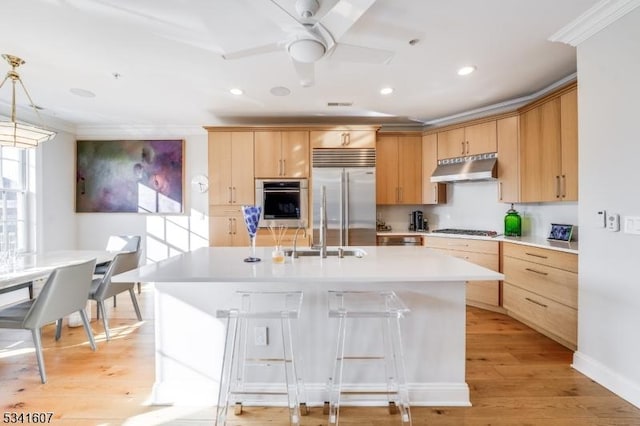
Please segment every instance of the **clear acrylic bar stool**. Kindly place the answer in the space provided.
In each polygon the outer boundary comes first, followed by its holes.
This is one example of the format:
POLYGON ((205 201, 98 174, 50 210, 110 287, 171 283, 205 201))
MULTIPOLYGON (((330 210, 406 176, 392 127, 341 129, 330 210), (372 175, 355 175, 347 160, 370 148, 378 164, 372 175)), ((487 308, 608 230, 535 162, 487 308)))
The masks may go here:
MULTIPOLYGON (((346 394, 387 394, 390 414, 400 413, 400 424, 405 425, 412 425, 406 379, 403 346, 401 336, 400 319, 411 311, 406 306, 393 291, 329 291, 329 317, 338 319, 338 330, 336 352, 332 374, 328 382, 329 401, 325 403, 324 413, 329 415, 329 425, 338 425, 341 395, 346 394), (345 361, 375 361, 384 362, 384 367, 386 382, 386 390, 361 392, 355 391, 343 391, 343 374, 345 366, 345 361), (382 339, 383 354, 371 354, 345 355, 345 345, 348 341, 347 322, 351 319, 365 319, 379 322, 382 339)), ((370 321, 365 322, 371 326, 370 321)))
POLYGON ((297 291, 287 292, 257 292, 239 291, 240 307, 217 311, 217 318, 227 318, 227 324, 223 362, 216 417, 216 425, 221 426, 226 424, 229 405, 234 405, 234 411, 236 415, 242 414, 242 401, 249 397, 266 397, 276 395, 286 395, 290 424, 296 426, 300 425, 300 415, 307 415, 306 398, 301 372, 301 363, 294 353, 294 339, 291 321, 299 318, 302 300, 302 292, 297 291), (278 356, 248 357, 249 335, 249 325, 258 324, 255 320, 262 320, 280 324, 282 350, 278 352, 278 356), (251 366, 263 370, 268 367, 281 367, 284 385, 281 391, 277 389, 265 391, 252 390, 246 387, 246 375, 251 366))

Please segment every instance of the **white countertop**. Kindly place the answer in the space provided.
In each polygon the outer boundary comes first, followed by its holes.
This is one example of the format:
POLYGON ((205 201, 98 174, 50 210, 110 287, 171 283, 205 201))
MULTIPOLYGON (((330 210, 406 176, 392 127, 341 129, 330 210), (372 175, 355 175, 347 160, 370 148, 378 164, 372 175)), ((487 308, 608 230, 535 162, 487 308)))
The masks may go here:
POLYGON ((377 236, 404 236, 421 235, 426 237, 447 238, 454 238, 473 239, 495 241, 500 241, 537 247, 578 254, 578 241, 564 242, 554 241, 550 241, 544 238, 531 236, 515 237, 508 237, 501 235, 495 237, 454 234, 450 234, 426 232, 417 232, 413 231, 399 232, 392 231, 390 232, 382 231, 384 232, 377 232, 377 236))
POLYGON ((335 256, 324 259, 318 257, 302 256, 296 259, 287 258, 285 264, 274 264, 271 260, 271 247, 257 248, 257 254, 263 261, 255 263, 246 263, 242 260, 249 255, 248 247, 207 247, 183 254, 121 274, 114 276, 112 280, 123 282, 286 282, 294 283, 315 282, 409 282, 491 280, 502 280, 504 275, 454 257, 444 255, 421 246, 410 247, 376 246, 360 247, 368 253, 362 258, 350 256, 341 259, 335 256))

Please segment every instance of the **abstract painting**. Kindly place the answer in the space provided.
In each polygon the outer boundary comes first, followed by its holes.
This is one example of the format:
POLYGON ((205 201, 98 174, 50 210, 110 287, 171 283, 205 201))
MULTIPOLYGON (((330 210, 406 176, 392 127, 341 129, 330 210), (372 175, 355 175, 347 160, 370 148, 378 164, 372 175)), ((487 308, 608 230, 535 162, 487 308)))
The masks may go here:
POLYGON ((181 213, 183 209, 183 176, 184 144, 183 140, 128 140, 94 141, 77 141, 76 192, 76 212, 127 212, 150 213, 181 213))

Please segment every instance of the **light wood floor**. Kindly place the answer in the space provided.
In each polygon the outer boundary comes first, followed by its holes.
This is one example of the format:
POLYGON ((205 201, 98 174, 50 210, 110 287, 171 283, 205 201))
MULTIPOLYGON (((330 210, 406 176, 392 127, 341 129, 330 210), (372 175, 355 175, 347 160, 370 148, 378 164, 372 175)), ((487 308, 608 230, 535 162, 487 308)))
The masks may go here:
MULTIPOLYGON (((127 294, 118 295, 118 307, 110 311, 112 340, 106 343, 101 322, 92 321, 92 326, 98 341, 98 350, 93 354, 87 344, 83 329, 63 327, 62 340, 54 342, 54 326, 44 327, 43 334, 48 383, 44 386, 40 382, 30 334, 26 331, 0 330, 0 403, 3 412, 31 413, 38 412, 53 412, 52 423, 58 425, 179 425, 214 424, 212 407, 194 408, 149 406, 147 401, 154 378, 152 289, 143 286, 143 294, 139 295, 144 321, 138 324, 127 294)), ((467 318, 467 381, 470 387, 473 407, 412 407, 413 425, 430 425, 640 425, 640 409, 626 402, 571 368, 572 352, 507 316, 469 307, 467 318)), ((398 416, 390 416, 384 408, 358 408, 344 407, 341 411, 341 425, 378 426, 399 424, 398 416)), ((234 419, 233 425, 288 425, 284 409, 248 407, 243 415, 234 419)), ((321 408, 313 407, 309 416, 303 418, 303 426, 327 424, 321 408)))

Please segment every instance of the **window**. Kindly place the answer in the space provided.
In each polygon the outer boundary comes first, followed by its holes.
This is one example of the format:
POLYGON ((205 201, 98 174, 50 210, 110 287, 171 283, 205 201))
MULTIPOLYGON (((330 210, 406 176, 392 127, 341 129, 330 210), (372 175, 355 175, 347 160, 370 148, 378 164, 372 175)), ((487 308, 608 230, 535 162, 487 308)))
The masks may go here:
POLYGON ((0 249, 3 251, 7 250, 27 251, 29 247, 28 222, 28 204, 27 167, 30 155, 25 149, 5 146, 0 146, 0 175, 2 179, 0 185, 0 249))

